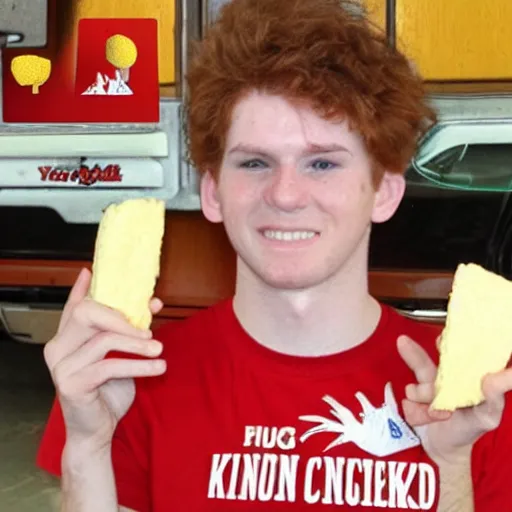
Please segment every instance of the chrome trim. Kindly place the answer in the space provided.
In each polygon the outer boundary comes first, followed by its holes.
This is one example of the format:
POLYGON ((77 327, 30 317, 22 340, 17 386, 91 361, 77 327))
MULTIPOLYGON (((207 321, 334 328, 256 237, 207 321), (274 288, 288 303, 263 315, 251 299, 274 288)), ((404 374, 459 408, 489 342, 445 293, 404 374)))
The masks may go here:
POLYGON ((200 0, 176 0, 175 31, 176 36, 175 45, 175 69, 177 97, 182 99, 185 104, 188 97, 187 93, 186 82, 187 67, 192 41, 199 40, 202 35, 201 24, 201 9, 200 0))
POLYGON ((396 49, 396 0, 386 0, 386 4, 385 21, 386 25, 385 29, 389 46, 396 49))
POLYGON ((21 33, 10 33, 12 34, 7 34, 6 39, 6 45, 8 45, 16 43, 20 43, 23 41, 24 37, 21 33))
POLYGON ((422 144, 414 158, 414 162, 415 166, 421 166, 425 165, 436 156, 458 146, 482 144, 508 144, 512 145, 512 122, 496 122, 480 123, 471 121, 464 123, 452 123, 440 124, 432 130, 430 134, 422 144))
POLYGON ((150 157, 166 159, 169 154, 170 138, 177 134, 169 134, 164 131, 156 131, 149 133, 103 133, 63 134, 58 137, 46 134, 23 134, 23 133, 0 136, 0 158, 19 158, 28 159, 69 157, 80 158, 92 157, 97 158, 107 155, 119 158, 137 158, 150 157), (108 148, 105 147, 108 140, 108 148))
POLYGON ((483 125, 487 122, 512 122, 512 94, 508 93, 469 93, 465 94, 433 94, 429 95, 429 102, 438 114, 440 123, 464 123, 470 121, 474 121, 483 125))
POLYGON ((447 317, 447 310, 436 309, 428 310, 429 309, 413 310, 409 310, 401 308, 395 309, 402 315, 415 320, 419 321, 440 322, 444 322, 447 317))
POLYGON ((4 127, 3 118, 3 65, 2 44, 1 36, 0 39, 0 131, 3 125, 4 127))

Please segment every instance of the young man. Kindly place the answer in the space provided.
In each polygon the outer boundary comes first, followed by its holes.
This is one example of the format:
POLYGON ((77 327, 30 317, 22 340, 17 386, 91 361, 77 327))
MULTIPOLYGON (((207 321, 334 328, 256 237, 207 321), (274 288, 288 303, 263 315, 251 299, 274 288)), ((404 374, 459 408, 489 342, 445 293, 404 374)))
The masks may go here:
MULTIPOLYGON (((436 330, 405 319, 369 295, 367 259, 371 223, 389 220, 404 194, 403 172, 415 150, 418 138, 435 117, 425 102, 422 84, 403 55, 387 47, 383 35, 336 0, 233 0, 199 46, 189 71, 190 99, 188 115, 191 158, 202 173, 201 194, 203 212, 211 222, 223 222, 238 256, 235 296, 183 322, 164 327, 153 337, 131 327, 119 314, 85 299, 91 276, 83 270, 68 300, 57 336, 45 348, 46 359, 59 394, 37 458, 41 467, 61 476, 65 511, 115 511, 120 506, 139 511, 260 511, 388 508, 462 512, 507 510, 511 505, 512 410, 503 397, 512 384, 509 370, 484 380, 485 404, 451 414, 429 412, 436 371, 436 330), (135 354, 137 358, 104 358, 111 351, 135 354)), ((154 299, 153 311, 162 306, 154 299)))

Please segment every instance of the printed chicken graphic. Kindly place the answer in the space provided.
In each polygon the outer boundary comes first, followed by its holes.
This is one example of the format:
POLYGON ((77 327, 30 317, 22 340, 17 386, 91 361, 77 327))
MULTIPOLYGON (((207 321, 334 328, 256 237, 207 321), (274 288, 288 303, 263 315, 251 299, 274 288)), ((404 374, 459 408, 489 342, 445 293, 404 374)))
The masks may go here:
POLYGON ((344 443, 353 443, 366 452, 379 457, 391 455, 419 445, 419 439, 399 414, 397 403, 393 393, 391 383, 387 382, 384 392, 384 404, 379 408, 374 407, 365 395, 359 392, 354 395, 362 406, 361 422, 356 418, 353 413, 330 396, 326 396, 322 399, 333 408, 330 411, 335 420, 316 415, 300 416, 301 420, 319 424, 306 431, 300 438, 302 443, 315 434, 324 433, 332 433, 340 435, 325 448, 324 452, 344 443))
POLYGON ((51 72, 51 61, 48 59, 34 55, 21 55, 14 58, 11 63, 11 72, 17 83, 22 86, 32 86, 32 94, 39 94, 39 88, 49 79, 51 72))
POLYGON ((121 34, 117 34, 107 39, 105 50, 107 61, 111 64, 116 67, 115 76, 112 78, 97 72, 96 81, 87 88, 81 95, 133 95, 133 92, 128 85, 130 69, 136 61, 137 57, 137 48, 134 42, 129 38, 121 34))

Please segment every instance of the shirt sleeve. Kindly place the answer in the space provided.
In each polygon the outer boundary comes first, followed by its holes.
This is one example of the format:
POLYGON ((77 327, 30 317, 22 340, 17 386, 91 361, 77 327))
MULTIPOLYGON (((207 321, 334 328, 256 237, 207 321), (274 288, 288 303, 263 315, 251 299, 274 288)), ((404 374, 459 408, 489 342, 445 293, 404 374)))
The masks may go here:
POLYGON ((473 452, 473 475, 475 506, 475 512, 490 512, 510 510, 512 502, 512 397, 508 396, 501 423, 498 428, 482 437, 475 446, 473 452))
MULTIPOLYGON (((141 512, 149 512, 151 508, 151 501, 149 475, 149 455, 150 447, 148 426, 142 413, 141 394, 140 385, 136 381, 137 391, 134 403, 119 423, 115 432, 112 445, 112 460, 114 469, 119 505, 141 512)), ((62 475, 61 464, 61 459, 66 439, 65 426, 59 402, 55 400, 37 452, 36 463, 38 467, 58 477, 62 475)))

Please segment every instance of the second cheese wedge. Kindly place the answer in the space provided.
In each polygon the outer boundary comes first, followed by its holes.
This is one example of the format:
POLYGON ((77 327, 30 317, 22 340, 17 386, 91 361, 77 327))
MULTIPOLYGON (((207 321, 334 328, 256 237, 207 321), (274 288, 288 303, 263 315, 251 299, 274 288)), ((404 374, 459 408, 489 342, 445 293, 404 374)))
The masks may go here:
POLYGON ((486 270, 475 264, 461 264, 457 269, 449 302, 446 325, 443 331, 440 348, 440 361, 436 383, 436 395, 432 405, 432 409, 453 411, 458 408, 476 405, 483 401, 482 380, 486 374, 501 371, 506 367, 512 352, 512 283, 504 278, 486 270))
POLYGON ((90 296, 96 301, 119 311, 124 314, 132 325, 141 329, 149 328, 152 317, 149 305, 160 269, 160 257, 165 221, 165 205, 163 201, 151 198, 129 199, 119 204, 113 204, 106 209, 99 226, 96 242, 90 296))

